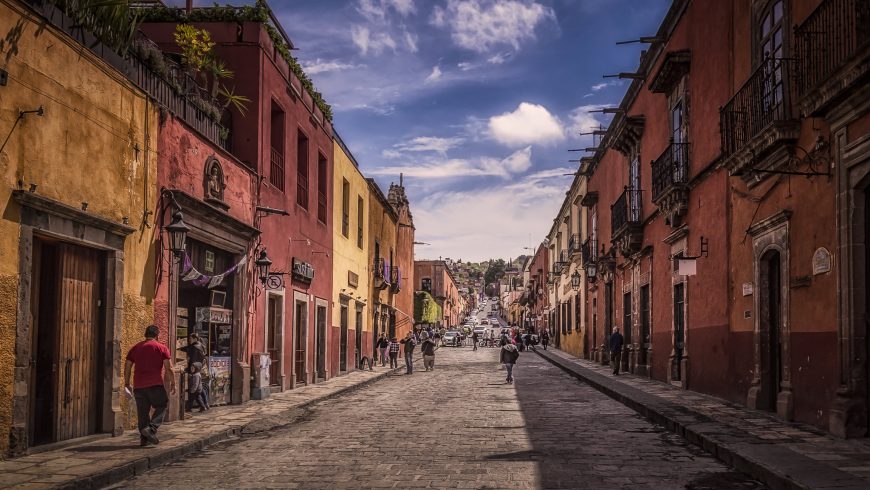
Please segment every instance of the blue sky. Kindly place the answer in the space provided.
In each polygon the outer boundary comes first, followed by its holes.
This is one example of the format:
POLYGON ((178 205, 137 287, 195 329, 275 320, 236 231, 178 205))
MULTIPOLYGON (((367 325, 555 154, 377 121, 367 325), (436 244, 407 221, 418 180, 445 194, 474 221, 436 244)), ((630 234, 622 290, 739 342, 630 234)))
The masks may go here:
POLYGON ((375 178, 385 190, 403 172, 419 240, 432 245, 416 247, 417 258, 449 257, 470 260, 516 257, 544 238, 571 182, 576 165, 567 161, 580 156, 566 150, 590 145, 591 138, 578 132, 609 120, 609 116, 587 113, 587 109, 618 104, 628 84, 601 76, 636 69, 643 45, 615 46, 616 41, 654 35, 671 1, 663 0, 274 0, 269 3, 299 51, 294 52, 334 111, 334 124, 367 175, 375 178))

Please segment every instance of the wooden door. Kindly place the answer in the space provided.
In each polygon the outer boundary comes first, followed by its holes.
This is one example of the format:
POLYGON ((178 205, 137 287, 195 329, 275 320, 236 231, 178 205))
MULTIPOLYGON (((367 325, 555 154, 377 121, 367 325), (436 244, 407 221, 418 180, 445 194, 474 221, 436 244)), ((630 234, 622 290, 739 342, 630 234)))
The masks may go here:
POLYGON ((59 255, 58 335, 57 390, 55 396, 55 440, 59 441, 89 435, 96 431, 98 411, 98 388, 101 382, 98 368, 100 333, 100 304, 102 285, 101 255, 99 251, 69 244, 60 244, 59 255))
POLYGON ((307 338, 306 334, 308 328, 306 304, 296 300, 295 305, 294 329, 295 327, 295 362, 296 384, 303 384, 307 382, 307 373, 305 372, 306 362, 306 351, 305 347, 307 338))
POLYGON ((271 361, 269 375, 270 373, 270 385, 280 385, 280 375, 282 371, 281 364, 281 356, 280 347, 282 340, 280 334, 283 322, 283 297, 276 295, 269 295, 268 300, 267 341, 267 348, 271 361))

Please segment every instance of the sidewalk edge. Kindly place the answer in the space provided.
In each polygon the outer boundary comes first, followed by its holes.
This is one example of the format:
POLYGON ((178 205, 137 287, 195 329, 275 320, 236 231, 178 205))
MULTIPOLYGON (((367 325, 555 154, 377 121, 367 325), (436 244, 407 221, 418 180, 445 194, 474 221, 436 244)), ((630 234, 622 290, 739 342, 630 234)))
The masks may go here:
MULTIPOLYGON (((595 389, 632 409, 652 423, 662 426, 693 444, 703 449, 724 463, 759 480, 774 489, 803 489, 818 488, 818 486, 801 482, 791 475, 746 453, 747 443, 727 444, 708 434, 722 431, 710 429, 714 426, 718 428, 728 426, 714 421, 706 423, 696 421, 686 424, 662 410, 672 405, 664 399, 661 407, 657 407, 650 403, 646 403, 631 395, 633 391, 643 392, 631 386, 611 387, 602 382, 605 377, 567 359, 543 353, 539 348, 534 351, 541 357, 570 375, 588 384, 595 389)), ((824 468, 825 473, 835 472, 840 474, 839 482, 846 485, 841 488, 866 488, 866 483, 851 475, 835 468, 818 463, 818 468, 824 468)), ((702 414, 692 411, 696 416, 706 418, 702 414)), ((775 445, 767 445, 771 450, 775 445)), ((797 457, 802 455, 792 453, 797 457)))
MULTIPOLYGON (((257 418, 241 425, 235 426, 225 431, 207 435, 179 446, 163 450, 158 453, 135 460, 122 463, 117 466, 60 484, 57 488, 67 490, 98 489, 124 481, 130 478, 147 472, 204 449, 209 446, 228 440, 241 434, 251 425, 261 419, 257 418)), ((404 368, 400 367, 395 369, 389 370, 364 380, 359 383, 341 388, 334 392, 318 396, 295 405, 288 409, 270 416, 279 417, 288 414, 295 410, 344 395, 380 380, 404 368)))

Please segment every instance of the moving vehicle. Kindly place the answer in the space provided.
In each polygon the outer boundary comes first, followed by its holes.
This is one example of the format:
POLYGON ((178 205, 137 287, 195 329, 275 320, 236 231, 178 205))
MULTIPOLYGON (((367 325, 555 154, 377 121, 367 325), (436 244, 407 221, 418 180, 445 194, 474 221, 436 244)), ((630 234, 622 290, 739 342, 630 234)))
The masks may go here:
POLYGON ((442 346, 458 346, 461 342, 461 337, 459 331, 451 330, 446 332, 442 338, 442 346))
POLYGON ((475 333, 481 338, 488 336, 488 334, 489 328, 482 326, 478 326, 473 328, 473 333, 475 333))

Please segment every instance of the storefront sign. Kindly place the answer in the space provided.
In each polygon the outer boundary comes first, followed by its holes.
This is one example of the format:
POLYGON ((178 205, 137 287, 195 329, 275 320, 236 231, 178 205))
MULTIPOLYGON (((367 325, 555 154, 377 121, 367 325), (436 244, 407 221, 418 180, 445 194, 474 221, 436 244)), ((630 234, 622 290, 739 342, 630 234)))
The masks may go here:
POLYGON ((232 310, 222 308, 210 307, 198 307, 196 310, 196 322, 219 324, 232 324, 232 310))
POLYGON ((297 281, 309 284, 314 280, 314 268, 306 262, 293 258, 292 265, 292 278, 297 281))

